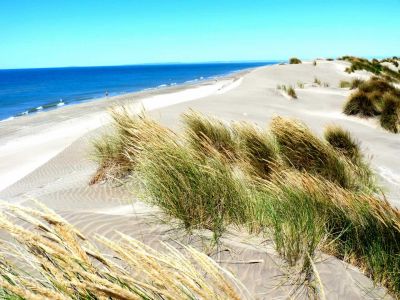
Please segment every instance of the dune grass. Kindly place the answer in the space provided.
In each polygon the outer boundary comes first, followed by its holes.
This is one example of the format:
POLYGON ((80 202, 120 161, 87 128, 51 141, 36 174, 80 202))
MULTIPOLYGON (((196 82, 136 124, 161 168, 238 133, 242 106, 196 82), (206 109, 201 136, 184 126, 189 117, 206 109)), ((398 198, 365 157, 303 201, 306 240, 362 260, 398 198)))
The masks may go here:
POLYGON ((185 144, 181 144, 173 141, 162 144, 155 140, 145 146, 145 150, 140 154, 136 172, 142 183, 140 193, 143 198, 160 207, 170 216, 182 221, 183 227, 189 230, 203 228, 211 230, 218 241, 227 223, 242 224, 246 219, 246 201, 247 193, 245 187, 245 179, 240 176, 223 156, 210 145, 202 144, 202 147, 210 147, 205 154, 202 149, 189 147, 185 144))
POLYGON ((291 120, 277 117, 271 122, 271 131, 278 141, 282 155, 287 164, 296 169, 302 171, 306 171, 312 174, 321 176, 332 182, 333 182, 344 188, 356 191, 363 191, 376 190, 369 173, 358 169, 354 164, 343 156, 330 145, 317 137, 303 124, 291 120))
POLYGON ((356 78, 351 81, 351 85, 350 89, 355 89, 359 87, 359 86, 365 81, 359 78, 356 78))
POLYGON ((95 184, 103 181, 112 180, 121 180, 134 169, 133 158, 139 150, 137 146, 140 141, 145 141, 151 138, 157 138, 162 139, 166 134, 167 129, 165 129, 142 113, 138 115, 133 113, 126 107, 116 107, 110 110, 110 115, 112 119, 111 132, 104 134, 93 141, 93 150, 91 154, 92 159, 98 164, 98 169, 91 179, 89 184, 95 184), (149 130, 153 129, 155 136, 145 133, 145 128, 149 130))
POLYGON ((132 156, 133 171, 136 188, 142 199, 160 207, 166 216, 179 220, 184 228, 188 230, 203 228, 211 230, 217 243, 227 227, 233 225, 260 234, 273 241, 276 250, 289 266, 299 266, 304 282, 315 280, 312 270, 312 261, 320 250, 346 261, 360 268, 376 282, 384 285, 395 295, 400 295, 400 281, 398 276, 400 268, 400 213, 385 200, 378 198, 375 193, 379 190, 373 173, 364 159, 358 144, 349 133, 339 127, 329 127, 325 133, 325 140, 318 138, 303 124, 297 121, 278 117, 272 120, 268 131, 247 123, 228 124, 192 111, 183 116, 184 134, 178 135, 156 126, 144 126, 144 132, 138 136, 160 136, 160 138, 150 139, 133 143, 135 149, 141 149, 132 156))
POLYGON ((375 75, 383 77, 385 76, 390 81, 396 82, 400 82, 400 73, 395 71, 384 65, 381 63, 386 61, 393 62, 397 63, 397 59, 392 58, 390 59, 384 59, 380 60, 374 59, 370 60, 363 58, 356 57, 350 56, 344 56, 340 59, 347 61, 351 63, 350 67, 346 68, 345 72, 351 73, 358 70, 364 70, 372 73, 375 75))
POLYGON ((327 142, 336 150, 340 152, 354 163, 356 164, 362 160, 362 156, 359 144, 351 135, 349 131, 347 131, 342 128, 338 126, 331 125, 326 128, 324 132, 324 137, 327 142))
POLYGON ((229 159, 233 158, 236 145, 230 128, 223 122, 215 118, 206 117, 194 111, 189 111, 183 115, 182 120, 185 127, 186 137, 192 147, 202 151, 206 151, 210 149, 210 145, 219 152, 229 159))
POLYGON ((351 86, 351 82, 345 80, 341 80, 339 83, 339 87, 342 88, 350 88, 351 86))
MULTIPOLYGON (((294 99, 297 99, 297 95, 295 89, 294 90, 293 86, 289 85, 277 85, 277 88, 278 90, 282 90, 288 94, 288 96, 289 96, 294 99)), ((304 85, 303 86, 304 88, 304 85)))
POLYGON ((162 252, 149 247, 135 239, 121 233, 118 240, 112 240, 100 236, 96 238, 96 243, 102 250, 83 236, 78 230, 52 211, 41 205, 36 209, 4 204, 3 208, 8 213, 0 216, 0 230, 13 238, 16 244, 12 245, 3 240, 0 246, 1 252, 0 275, 0 298, 6 299, 172 299, 243 299, 249 295, 243 287, 230 273, 219 266, 209 257, 191 247, 180 245, 183 250, 179 251, 168 244, 161 243, 162 252), (23 220, 24 226, 19 225, 23 220))
POLYGON ((400 126, 398 108, 400 101, 400 90, 396 88, 393 84, 381 78, 373 77, 369 80, 358 84, 358 90, 352 94, 344 105, 343 112, 348 115, 358 115, 364 117, 373 117, 378 116, 380 119, 381 126, 385 129, 394 133, 398 132, 400 126))
POLYGON ((376 281, 385 284, 395 295, 399 295, 400 279, 397 275, 400 271, 400 246, 398 242, 400 235, 400 216, 399 211, 393 208, 385 201, 363 194, 356 194, 341 188, 335 184, 320 177, 304 173, 291 172, 287 174, 280 174, 277 180, 270 182, 263 186, 264 195, 258 204, 262 207, 256 208, 257 218, 267 227, 272 225, 274 238, 278 251, 291 262, 301 260, 304 271, 310 268, 309 258, 319 249, 333 255, 359 267, 376 281))
POLYGON ((295 57, 293 57, 289 59, 289 63, 292 64, 301 64, 302 62, 301 60, 295 57))
POLYGON ((383 106, 380 118, 380 123, 383 128, 394 133, 398 133, 400 130, 400 98, 398 98, 393 95, 389 94, 385 94, 383 97, 383 106))
POLYGON ((252 124, 244 122, 238 122, 233 124, 233 128, 236 136, 239 156, 247 163, 251 166, 251 170, 258 176, 262 178, 269 178, 281 164, 281 160, 279 152, 279 147, 274 136, 252 124))

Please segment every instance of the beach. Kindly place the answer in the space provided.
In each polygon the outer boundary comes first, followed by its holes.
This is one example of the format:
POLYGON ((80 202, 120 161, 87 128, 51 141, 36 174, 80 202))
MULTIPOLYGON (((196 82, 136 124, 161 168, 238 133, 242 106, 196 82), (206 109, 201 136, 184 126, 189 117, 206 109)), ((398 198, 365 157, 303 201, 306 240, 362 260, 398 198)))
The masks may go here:
MULTIPOLYGON (((127 186, 119 186, 109 183, 92 185, 88 184, 96 169, 96 164, 90 160, 91 140, 106 130, 110 120, 107 111, 110 106, 125 105, 137 113, 144 111, 164 125, 175 130, 181 130, 180 115, 191 109, 229 121, 245 120, 256 123, 263 128, 267 127, 273 117, 280 116, 298 119, 308 125, 319 137, 327 125, 339 125, 348 130, 359 141, 382 185, 387 199, 393 206, 400 207, 400 161, 395 159, 400 151, 400 141, 398 135, 385 131, 373 120, 347 116, 342 113, 343 105, 351 90, 339 88, 339 81, 368 76, 362 71, 349 74, 343 71, 349 64, 344 61, 317 60, 316 66, 310 61, 297 65, 282 64, 255 68, 224 77, 199 83, 141 92, 106 98, 53 110, 0 123, 0 198, 13 203, 30 204, 30 197, 39 200, 58 212, 69 221, 78 226, 89 238, 97 233, 110 237, 115 235, 116 230, 129 234, 155 247, 161 241, 179 240, 188 243, 198 244, 176 232, 170 233, 167 225, 155 222, 158 210, 140 201, 127 186), (298 99, 291 99, 282 91, 277 89, 277 85, 291 85, 296 88, 298 99), (323 84, 315 84, 315 78, 319 79, 323 84), (300 82, 304 87, 298 88, 300 82)), ((288 296, 290 287, 282 286, 271 291, 271 286, 275 285, 276 276, 283 276, 281 270, 276 267, 277 255, 257 238, 247 236, 233 228, 223 237, 224 249, 230 249, 217 258, 236 275, 257 299, 288 296), (255 264, 239 264, 234 262, 256 260, 255 264)), ((384 289, 373 286, 372 281, 355 268, 327 255, 322 255, 317 265, 328 299, 351 299, 389 297, 384 289)), ((208 239, 208 232, 200 232, 199 236, 208 239)))

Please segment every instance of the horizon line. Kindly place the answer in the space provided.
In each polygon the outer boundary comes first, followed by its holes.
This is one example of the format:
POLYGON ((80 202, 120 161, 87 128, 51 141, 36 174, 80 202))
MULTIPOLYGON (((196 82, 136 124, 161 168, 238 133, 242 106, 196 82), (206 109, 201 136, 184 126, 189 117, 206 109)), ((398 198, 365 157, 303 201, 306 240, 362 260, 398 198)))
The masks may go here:
POLYGON ((21 70, 40 69, 44 69, 79 68, 103 67, 113 67, 136 66, 159 65, 180 65, 197 64, 218 63, 222 63, 220 64, 227 63, 225 64, 232 63, 256 63, 279 62, 283 62, 289 59, 277 59, 275 60, 231 60, 223 61, 225 60, 208 61, 204 61, 182 62, 173 62, 175 61, 167 62, 141 63, 124 64, 108 65, 80 65, 62 66, 40 67, 29 67, 7 68, 0 68, 0 70, 21 70))

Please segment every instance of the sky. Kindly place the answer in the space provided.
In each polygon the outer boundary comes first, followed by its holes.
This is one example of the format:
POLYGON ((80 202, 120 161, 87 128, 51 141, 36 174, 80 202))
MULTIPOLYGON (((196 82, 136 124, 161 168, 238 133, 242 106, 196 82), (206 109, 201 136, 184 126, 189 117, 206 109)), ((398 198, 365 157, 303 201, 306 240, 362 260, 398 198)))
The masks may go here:
POLYGON ((19 68, 115 65, 177 62, 247 61, 283 60, 293 56, 308 59, 319 57, 337 57, 345 54, 369 57, 400 56, 400 0, 360 0, 300 1, 220 0, 0 0, 0 69, 19 68))

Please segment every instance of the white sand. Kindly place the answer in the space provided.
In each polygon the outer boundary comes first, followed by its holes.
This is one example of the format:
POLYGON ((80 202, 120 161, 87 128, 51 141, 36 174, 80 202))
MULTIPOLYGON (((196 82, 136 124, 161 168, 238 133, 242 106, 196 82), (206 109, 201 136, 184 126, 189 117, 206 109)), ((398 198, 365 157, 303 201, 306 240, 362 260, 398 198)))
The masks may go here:
MULTIPOLYGON (((38 132, 33 132, 29 135, 18 137, 0 146, 0 191, 22 178, 58 154, 75 140, 88 132, 108 123, 109 119, 105 111, 101 111, 70 120, 62 122, 38 132)), ((177 104, 202 98, 216 93, 221 94, 226 92, 240 85, 241 80, 230 79, 218 80, 211 84, 190 88, 177 92, 158 95, 142 99, 138 102, 132 103, 131 107, 132 111, 137 112, 142 110, 149 111, 177 104)), ((94 101, 92 105, 97 105, 94 101)))
MULTIPOLYGON (((255 122, 264 127, 277 115, 301 119, 320 136, 326 124, 338 124, 350 131, 360 141, 364 151, 370 156, 372 165, 381 177, 383 183, 388 189, 388 200, 395 205, 400 205, 400 162, 397 158, 400 151, 400 136, 384 131, 374 121, 345 116, 341 113, 343 104, 350 91, 338 88, 340 80, 350 80, 355 77, 366 76, 371 74, 348 74, 343 71, 348 63, 322 61, 318 60, 316 68, 310 61, 300 65, 280 65, 258 68, 242 76, 173 91, 145 94, 126 95, 113 102, 105 100, 60 109, 56 111, 0 123, 0 184, 4 187, 3 181, 16 182, 0 192, 0 198, 29 205, 25 195, 38 199, 64 216, 90 238, 97 234, 116 237, 115 231, 123 232, 157 248, 160 241, 169 242, 178 241, 199 246, 206 238, 209 232, 187 237, 176 231, 171 230, 171 226, 157 222, 160 217, 157 210, 139 201, 128 187, 103 184, 89 186, 88 182, 97 166, 88 160, 87 155, 90 150, 90 142, 102 129, 89 131, 109 122, 104 109, 112 103, 131 104, 133 110, 138 111, 143 107, 149 111, 152 116, 173 129, 179 129, 180 114, 190 108, 228 120, 245 120, 255 122), (297 101, 286 97, 276 90, 277 84, 289 84, 296 87, 297 101), (313 83, 315 76, 330 87, 315 87, 313 83), (295 86, 298 81, 304 82, 306 88, 300 89, 295 86)), ((230 229, 224 236, 221 255, 215 256, 240 279, 257 299, 288 299, 290 286, 276 286, 282 275, 278 257, 264 241, 230 229), (254 264, 236 263, 251 260, 261 261, 254 264)), ((389 298, 384 289, 376 288, 369 279, 356 269, 334 258, 321 255, 316 263, 328 299, 366 299, 389 298)))

